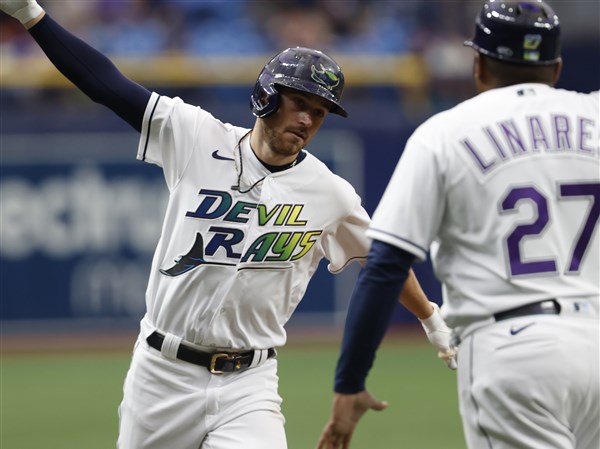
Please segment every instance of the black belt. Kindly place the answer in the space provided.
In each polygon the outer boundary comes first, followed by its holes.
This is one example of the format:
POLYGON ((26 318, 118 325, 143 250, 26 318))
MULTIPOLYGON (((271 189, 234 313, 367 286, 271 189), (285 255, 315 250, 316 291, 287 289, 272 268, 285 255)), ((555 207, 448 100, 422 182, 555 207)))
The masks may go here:
POLYGON ((560 314, 561 308, 560 304, 554 299, 546 300, 529 304, 505 311, 494 314, 495 321, 499 321, 522 316, 544 314, 549 314, 556 315, 560 314))
MULTIPOLYGON (((250 367, 254 357, 255 351, 250 351, 238 353, 219 352, 215 353, 204 352, 183 344, 180 344, 177 350, 177 358, 181 360, 208 368, 211 373, 216 374, 235 372, 250 367)), ((161 333, 154 331, 146 340, 149 345, 156 350, 160 351, 165 338, 161 333)), ((274 348, 269 348, 267 354, 267 358, 271 358, 275 356, 276 352, 274 348)))

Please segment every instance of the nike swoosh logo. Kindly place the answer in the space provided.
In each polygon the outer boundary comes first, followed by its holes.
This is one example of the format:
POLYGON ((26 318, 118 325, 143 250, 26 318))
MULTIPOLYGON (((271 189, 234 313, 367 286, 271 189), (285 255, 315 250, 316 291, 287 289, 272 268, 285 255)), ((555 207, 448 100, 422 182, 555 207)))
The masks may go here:
POLYGON ((235 161, 233 160, 235 159, 223 156, 222 156, 217 152, 220 150, 216 150, 212 152, 212 157, 218 160, 222 160, 235 161))
POLYGON ((511 335, 515 335, 521 332, 526 329, 535 324, 535 322, 530 322, 532 323, 529 323, 520 327, 511 327, 510 332, 511 335))

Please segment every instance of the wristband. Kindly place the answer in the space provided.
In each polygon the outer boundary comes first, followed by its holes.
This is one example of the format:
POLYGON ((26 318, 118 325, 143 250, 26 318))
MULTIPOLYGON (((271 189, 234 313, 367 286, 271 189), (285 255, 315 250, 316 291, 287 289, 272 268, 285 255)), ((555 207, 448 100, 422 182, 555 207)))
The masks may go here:
POLYGON ((440 309, 436 303, 430 302, 434 310, 432 315, 426 319, 420 320, 424 329, 428 335, 429 334, 437 330, 446 330, 447 326, 445 322, 440 313, 440 309))
POLYGON ((31 0, 33 1, 28 1, 26 6, 18 10, 11 15, 18 20, 23 24, 25 24, 39 16, 44 10, 35 0, 31 0))

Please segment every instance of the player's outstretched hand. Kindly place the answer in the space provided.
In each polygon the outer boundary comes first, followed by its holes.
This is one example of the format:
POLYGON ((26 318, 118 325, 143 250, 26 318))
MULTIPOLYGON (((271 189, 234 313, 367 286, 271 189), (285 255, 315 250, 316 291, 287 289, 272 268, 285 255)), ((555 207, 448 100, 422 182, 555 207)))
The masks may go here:
POLYGON ((38 17, 43 11, 42 7, 34 0, 0 0, 0 10, 9 15, 15 18, 24 24, 38 17))
POLYGON ((370 409, 378 411, 384 410, 389 405, 384 401, 379 401, 372 396, 367 390, 354 394, 335 394, 333 404, 331 416, 322 433, 316 449, 349 449, 350 441, 356 426, 363 415, 370 409))
POLYGON ((433 314, 429 317, 420 321, 426 333, 429 340, 434 347, 438 349, 438 357, 444 360, 449 368, 453 370, 457 369, 457 359, 456 361, 457 348, 451 345, 452 332, 445 322, 441 315, 441 311, 436 303, 431 302, 433 309, 433 314))

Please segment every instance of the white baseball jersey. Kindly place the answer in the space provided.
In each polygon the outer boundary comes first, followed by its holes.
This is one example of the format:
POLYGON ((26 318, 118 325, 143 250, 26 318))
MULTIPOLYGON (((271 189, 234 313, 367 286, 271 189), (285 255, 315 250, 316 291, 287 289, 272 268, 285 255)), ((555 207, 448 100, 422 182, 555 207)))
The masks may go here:
POLYGON ((272 173, 263 166, 250 148, 248 130, 221 122, 199 107, 153 93, 145 113, 137 158, 162 167, 170 194, 162 233, 153 260, 146 297, 147 312, 141 325, 146 335, 155 329, 171 333, 199 346, 223 349, 248 349, 281 346, 287 341, 284 326, 301 299, 321 259, 328 258, 331 272, 341 271, 351 260, 366 258, 370 242, 364 234, 370 220, 358 196, 350 184, 330 171, 323 163, 310 154, 294 167, 283 171, 272 173))
POLYGON ((374 215, 368 236, 403 248, 423 260, 430 249, 435 270, 444 287, 444 314, 449 325, 458 328, 504 310, 548 298, 593 296, 592 301, 597 309, 600 286, 598 219, 600 210, 599 119, 599 93, 583 94, 553 88, 540 84, 522 84, 487 91, 447 111, 437 114, 420 126, 409 140, 387 189, 374 215))

